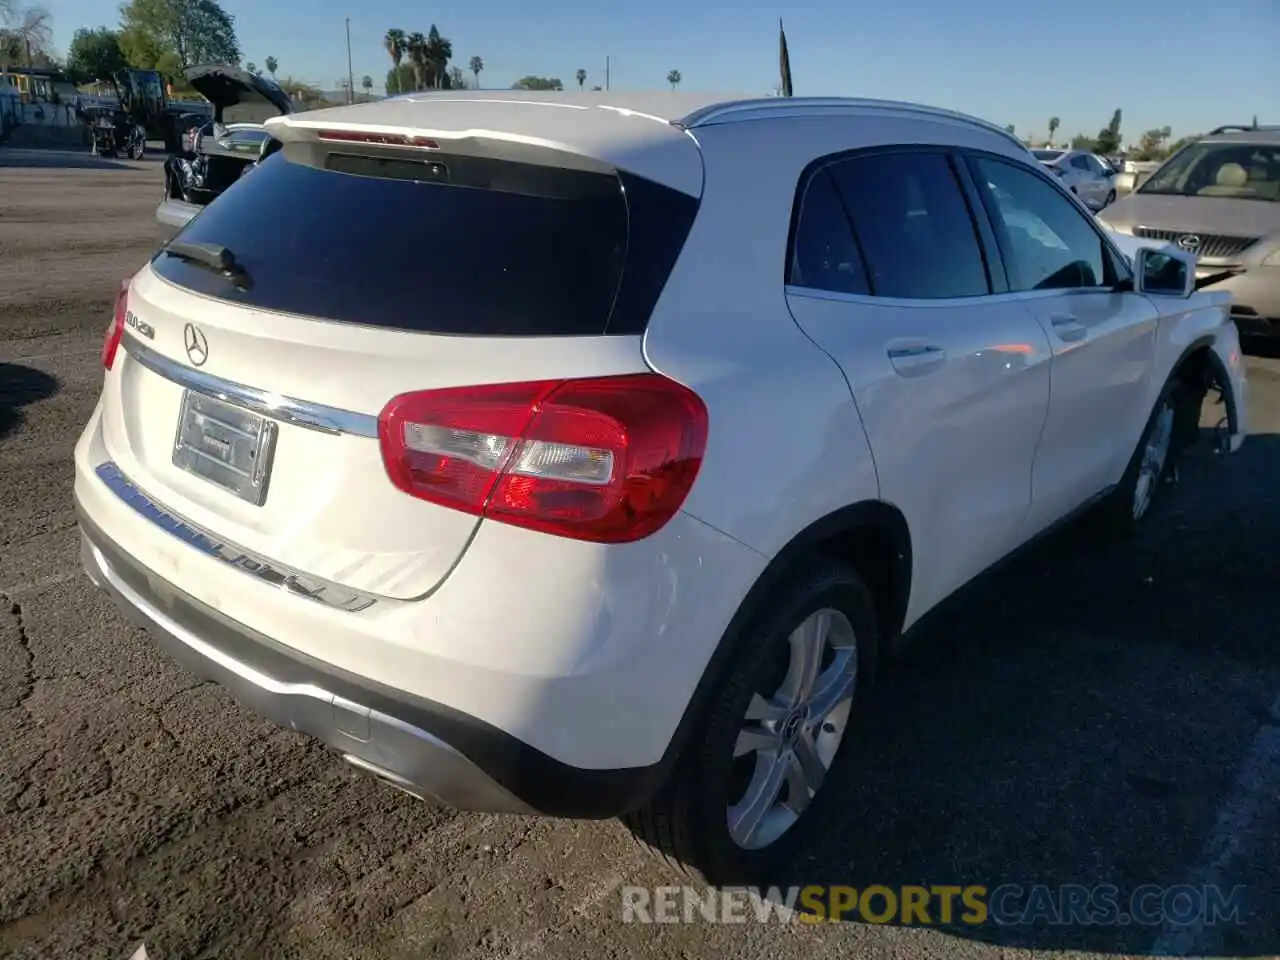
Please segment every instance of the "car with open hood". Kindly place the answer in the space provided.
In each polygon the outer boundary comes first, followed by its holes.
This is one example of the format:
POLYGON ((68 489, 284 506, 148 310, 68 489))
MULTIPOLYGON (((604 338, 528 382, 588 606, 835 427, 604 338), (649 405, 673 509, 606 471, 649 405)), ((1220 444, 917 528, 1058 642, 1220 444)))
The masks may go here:
POLYGON ((199 118, 180 138, 179 151, 166 159, 164 194, 156 215, 162 226, 178 229, 254 165, 268 151, 272 138, 263 125, 268 118, 291 113, 292 102, 288 94, 273 80, 229 64, 209 64, 188 68, 184 74, 188 84, 213 105, 212 119, 199 118))
POLYGON ((1133 193, 1105 209, 1099 216, 1109 230, 1132 236, 1144 245, 1162 240, 1196 256, 1197 287, 1232 294, 1232 316, 1243 333, 1280 335, 1280 127, 1225 126, 1184 146, 1157 168, 1133 193))

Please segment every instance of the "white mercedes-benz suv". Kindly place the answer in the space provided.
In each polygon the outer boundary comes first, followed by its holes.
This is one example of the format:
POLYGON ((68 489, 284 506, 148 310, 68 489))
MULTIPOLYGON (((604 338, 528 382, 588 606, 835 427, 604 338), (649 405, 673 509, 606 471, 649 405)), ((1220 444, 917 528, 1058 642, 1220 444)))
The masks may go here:
POLYGON ((878 663, 925 612, 1011 552, 1091 504, 1124 528, 1144 519, 1180 451, 1198 436, 1202 400, 1223 403, 1216 447, 1233 452, 1245 437, 1245 377, 1227 295, 1195 291, 1193 257, 1165 249, 1122 254, 1086 210, 1015 138, 985 121, 917 105, 848 99, 736 99, 680 94, 464 93, 411 96, 269 120, 283 147, 202 211, 123 287, 103 348, 104 391, 77 447, 75 491, 87 574, 167 650, 265 716, 318 738, 353 764, 416 795, 469 809, 592 818, 621 815, 643 841, 705 881, 760 870, 822 825, 822 784, 851 737, 878 663))

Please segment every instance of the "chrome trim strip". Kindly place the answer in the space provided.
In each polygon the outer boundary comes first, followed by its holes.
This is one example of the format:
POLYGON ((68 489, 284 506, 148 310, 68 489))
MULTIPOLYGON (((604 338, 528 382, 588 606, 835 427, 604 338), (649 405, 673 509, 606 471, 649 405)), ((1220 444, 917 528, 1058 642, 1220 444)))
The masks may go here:
POLYGON ((335 435, 344 434, 376 439, 378 435, 378 417, 278 395, 224 379, 192 368, 166 357, 143 344, 135 337, 125 335, 123 345, 130 356, 151 371, 185 388, 208 394, 280 422, 335 435))
POLYGON ((118 498, 142 517, 194 549, 254 577, 260 581, 339 610, 354 612, 366 610, 378 601, 378 597, 303 572, 263 557, 215 535, 159 505, 131 482, 113 461, 106 461, 96 468, 96 475, 118 498))

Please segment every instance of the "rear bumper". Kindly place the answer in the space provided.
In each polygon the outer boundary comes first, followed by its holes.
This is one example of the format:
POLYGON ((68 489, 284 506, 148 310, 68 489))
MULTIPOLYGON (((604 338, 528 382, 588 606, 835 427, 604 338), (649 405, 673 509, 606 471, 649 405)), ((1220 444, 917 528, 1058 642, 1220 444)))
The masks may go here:
POLYGON ((313 736, 357 766, 421 798, 468 810, 594 819, 613 816, 639 805, 658 785, 662 774, 658 766, 617 770, 584 770, 561 763, 478 719, 322 663, 240 624, 154 575, 132 559, 94 524, 77 503, 84 569, 94 583, 106 592, 127 617, 146 630, 155 643, 198 675, 225 687, 240 703, 284 727, 313 736))

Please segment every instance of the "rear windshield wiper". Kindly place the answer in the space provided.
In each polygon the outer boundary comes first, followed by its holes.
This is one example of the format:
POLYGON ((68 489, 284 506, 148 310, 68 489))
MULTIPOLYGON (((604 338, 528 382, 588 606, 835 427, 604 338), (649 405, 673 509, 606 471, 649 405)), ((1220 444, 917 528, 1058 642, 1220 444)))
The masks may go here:
POLYGON ((249 289, 252 285, 252 281, 244 267, 238 263, 234 254, 229 248, 217 244, 177 240, 173 240, 161 249, 161 253, 210 270, 224 276, 240 289, 249 289))

